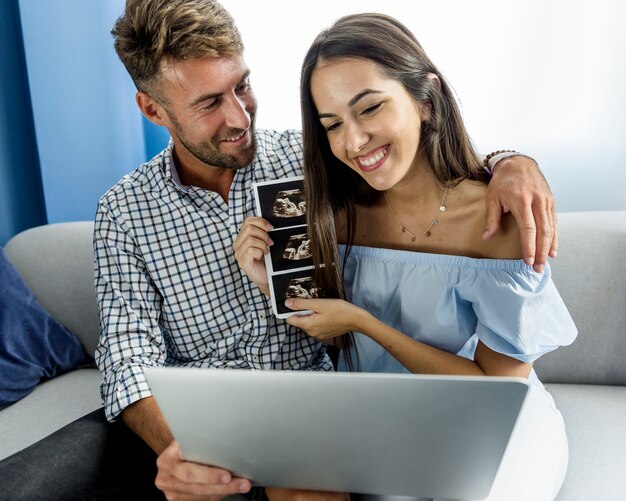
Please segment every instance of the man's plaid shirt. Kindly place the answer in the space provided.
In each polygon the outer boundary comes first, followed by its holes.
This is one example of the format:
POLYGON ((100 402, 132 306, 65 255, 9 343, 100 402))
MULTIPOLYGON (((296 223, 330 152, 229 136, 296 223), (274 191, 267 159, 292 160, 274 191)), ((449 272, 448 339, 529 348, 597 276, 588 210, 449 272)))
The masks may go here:
POLYGON ((322 346, 312 338, 273 316, 269 301, 237 266, 232 245, 242 224, 247 217, 255 215, 252 183, 289 177, 301 174, 301 135, 294 131, 279 132, 256 130, 258 153, 251 165, 236 172, 227 205, 218 194, 192 186, 181 187, 172 159, 172 144, 150 161, 123 178, 101 198, 96 215, 94 238, 96 290, 99 310, 101 336, 95 359, 103 375, 101 391, 108 419, 114 420, 126 406, 151 394, 143 373, 145 366, 219 367, 261 369, 330 370, 332 365, 322 346))

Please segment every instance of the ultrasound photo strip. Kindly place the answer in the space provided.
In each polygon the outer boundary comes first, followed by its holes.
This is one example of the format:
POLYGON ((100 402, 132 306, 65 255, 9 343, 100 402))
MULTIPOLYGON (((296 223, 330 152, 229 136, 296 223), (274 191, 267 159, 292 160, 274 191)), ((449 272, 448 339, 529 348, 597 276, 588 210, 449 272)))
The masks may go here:
POLYGON ((307 314, 311 311, 294 312, 283 305, 286 300, 293 297, 301 297, 306 298, 317 297, 318 290, 313 283, 313 273, 314 269, 306 223, 306 202, 304 194, 303 176, 279 180, 255 183, 254 189, 257 214, 271 223, 274 229, 268 232, 274 243, 265 258, 273 310, 277 318, 284 318, 296 314, 307 314))

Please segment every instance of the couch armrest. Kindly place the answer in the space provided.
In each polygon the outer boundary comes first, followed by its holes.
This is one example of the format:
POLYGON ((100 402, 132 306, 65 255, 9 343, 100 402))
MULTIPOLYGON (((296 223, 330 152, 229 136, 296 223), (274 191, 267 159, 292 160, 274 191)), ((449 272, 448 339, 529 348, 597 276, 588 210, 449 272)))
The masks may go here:
POLYGON ((5 251, 8 258, 12 262, 45 310, 77 336, 89 354, 93 356, 98 340, 98 318, 94 283, 93 222, 68 222, 41 226, 24 231, 12 238, 5 246, 5 251))

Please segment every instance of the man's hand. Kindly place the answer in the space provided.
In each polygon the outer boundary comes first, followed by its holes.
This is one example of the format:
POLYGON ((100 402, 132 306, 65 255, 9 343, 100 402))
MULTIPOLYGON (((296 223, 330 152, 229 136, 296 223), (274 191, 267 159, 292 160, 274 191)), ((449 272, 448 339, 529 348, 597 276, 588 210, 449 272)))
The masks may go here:
POLYGON ((122 420, 158 454, 157 463, 158 470, 155 483, 158 488, 163 491, 168 500, 198 501, 203 500, 216 501, 227 495, 249 492, 252 486, 249 480, 232 476, 230 472, 222 469, 185 461, 177 443, 173 439, 171 432, 164 419, 154 397, 146 397, 125 408, 122 414, 122 420))
POLYGON ((489 184, 486 201, 487 214, 483 240, 489 240, 495 236, 498 231, 502 214, 509 212, 513 215, 519 228, 523 260, 538 272, 542 272, 548 256, 556 258, 558 245, 557 220, 554 199, 547 183, 533 159, 520 156, 513 156, 500 161, 489 184))
POLYGON ((203 500, 216 501, 228 495, 248 492, 252 487, 250 480, 231 476, 231 472, 221 469, 185 461, 177 443, 173 441, 160 455, 157 460, 158 471, 155 483, 158 488, 163 491, 168 500, 179 501, 198 501, 203 500))
POLYGON ((264 256, 269 252, 269 248, 273 243, 267 232, 272 229, 271 224, 265 219, 258 217, 250 217, 245 220, 233 245, 236 259, 240 267, 248 276, 265 294, 269 296, 268 277, 264 262, 264 256))

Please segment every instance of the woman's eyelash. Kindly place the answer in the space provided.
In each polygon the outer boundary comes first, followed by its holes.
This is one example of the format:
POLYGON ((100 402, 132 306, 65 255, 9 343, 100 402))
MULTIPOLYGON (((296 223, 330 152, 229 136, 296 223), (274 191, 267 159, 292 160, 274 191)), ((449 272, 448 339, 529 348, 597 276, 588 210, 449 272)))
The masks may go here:
MULTIPOLYGON (((384 103, 380 102, 370 106, 361 111, 361 115, 366 115, 371 114, 378 110, 382 105, 384 103)), ((331 132, 337 129, 341 124, 342 123, 334 123, 324 127, 324 128, 326 132, 331 132)))
POLYGON ((362 113, 364 114, 368 114, 373 112, 377 110, 380 107, 382 103, 378 103, 364 109, 362 113))

